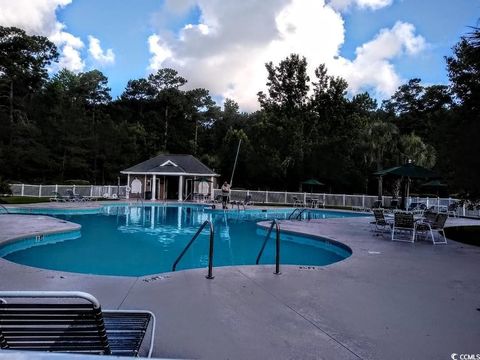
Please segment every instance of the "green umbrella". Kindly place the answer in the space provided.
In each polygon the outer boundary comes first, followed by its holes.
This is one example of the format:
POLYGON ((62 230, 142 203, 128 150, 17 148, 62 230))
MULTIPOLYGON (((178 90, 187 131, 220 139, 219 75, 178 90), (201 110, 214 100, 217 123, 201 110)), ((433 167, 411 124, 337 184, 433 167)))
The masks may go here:
POLYGON ((381 170, 374 173, 374 175, 379 176, 394 175, 392 176, 407 177, 406 194, 407 199, 409 195, 409 191, 410 179, 414 178, 433 179, 441 177, 434 172, 430 170, 420 166, 416 165, 410 161, 403 165, 394 167, 387 169, 381 170))
POLYGON ((439 195, 440 189, 446 188, 448 185, 444 183, 443 183, 438 179, 434 180, 432 180, 426 183, 420 185, 423 187, 427 188, 436 189, 437 195, 438 197, 439 195))
POLYGON ((448 185, 444 183, 443 184, 440 180, 436 179, 428 182, 421 185, 423 187, 435 187, 440 188, 447 187, 448 185))
POLYGON ((412 178, 416 178, 433 179, 441 177, 434 172, 430 170, 420 166, 415 165, 410 162, 400 166, 393 167, 388 169, 381 170, 374 173, 374 175, 380 176, 391 175, 412 178))
POLYGON ((310 192, 312 193, 313 186, 323 186, 324 184, 315 179, 309 179, 302 182, 301 181, 302 189, 303 191, 303 185, 309 185, 310 187, 310 192))
POLYGON ((300 183, 303 185, 310 185, 314 186, 312 185, 320 186, 324 185, 324 184, 315 179, 310 179, 306 180, 300 183))

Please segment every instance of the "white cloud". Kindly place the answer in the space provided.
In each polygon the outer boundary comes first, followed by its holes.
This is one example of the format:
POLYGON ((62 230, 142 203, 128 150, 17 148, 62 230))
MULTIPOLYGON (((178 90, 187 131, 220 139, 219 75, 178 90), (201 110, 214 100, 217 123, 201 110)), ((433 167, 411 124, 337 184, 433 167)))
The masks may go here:
POLYGON ((345 75, 349 82, 349 87, 352 92, 357 92, 368 85, 374 87, 378 96, 390 96, 402 82, 389 60, 400 56, 404 53, 413 55, 419 52, 425 48, 426 43, 424 37, 414 35, 415 29, 413 25, 406 23, 398 22, 390 29, 382 29, 376 37, 371 41, 362 45, 356 49, 356 58, 345 66, 345 75))
POLYGON ((150 59, 149 69, 153 72, 161 68, 164 61, 172 56, 172 52, 171 51, 166 44, 164 44, 159 36, 154 34, 148 38, 149 50, 153 55, 150 59))
MULTIPOLYGON (((395 58, 404 55, 413 55, 424 49, 425 41, 421 36, 416 36, 413 25, 399 22, 390 29, 382 29, 375 38, 359 47, 353 60, 340 57, 340 48, 344 42, 345 33, 344 22, 340 12, 325 4, 324 0, 264 0, 260 2, 253 0, 235 1, 213 0, 195 0, 201 14, 198 24, 188 24, 174 36, 161 31, 149 37, 149 48, 152 55, 149 68, 152 72, 162 67, 172 67, 189 81, 189 87, 205 87, 214 94, 232 98, 239 103, 243 110, 254 110, 258 108, 257 92, 265 89, 266 77, 265 63, 270 61, 277 63, 292 53, 297 53, 308 58, 310 79, 315 80, 313 69, 322 63, 326 64, 330 74, 344 77, 350 84, 349 90, 353 93, 372 88, 377 95, 388 96, 392 94, 401 81, 391 61, 395 58)), ((363 4, 386 3, 386 0, 356 0, 363 4)), ((192 6, 192 1, 184 0, 185 6, 192 6)))
POLYGON ((364 9, 378 10, 378 9, 389 6, 393 3, 393 0, 331 0, 327 2, 333 9, 340 11, 344 11, 355 5, 359 8, 364 9))
MULTIPOLYGON (((58 66, 60 68, 66 68, 75 72, 82 72, 85 68, 85 62, 82 58, 82 50, 85 45, 81 39, 66 31, 66 26, 57 20, 56 15, 57 10, 70 4, 73 0, 0 0, 0 24, 4 26, 15 26, 23 29, 29 34, 34 34, 48 37, 58 48, 60 55, 58 66)), ((105 52, 101 49, 99 40, 93 37, 89 37, 90 46, 89 51, 93 59, 102 64, 113 63, 115 58, 113 51, 109 49, 105 52)))
POLYGON ((83 71, 85 64, 81 57, 81 50, 84 45, 81 39, 65 31, 65 25, 57 21, 56 16, 56 12, 57 8, 67 6, 73 0, 14 0, 0 0, 0 24, 4 26, 13 26, 23 28, 27 33, 45 36, 49 38, 57 47, 60 53, 59 66, 76 72, 83 71))
POLYGON ((100 41, 100 40, 90 35, 88 38, 89 40, 89 49, 88 49, 90 54, 94 60, 101 64, 113 64, 115 61, 115 54, 114 54, 112 49, 108 49, 105 51, 101 48, 100 41))

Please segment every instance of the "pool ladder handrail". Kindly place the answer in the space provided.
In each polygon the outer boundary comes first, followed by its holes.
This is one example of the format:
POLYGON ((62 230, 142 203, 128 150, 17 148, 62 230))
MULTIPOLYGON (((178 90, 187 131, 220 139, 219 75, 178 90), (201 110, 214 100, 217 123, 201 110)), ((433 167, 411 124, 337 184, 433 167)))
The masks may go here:
MULTIPOLYGON (((293 216, 297 211, 299 212, 294 218, 294 219, 299 220, 301 220, 301 215, 308 209, 306 208, 295 208, 292 212, 288 217, 288 220, 291 220, 293 216)), ((309 214, 309 213, 310 212, 306 213, 309 214)))
POLYGON ((0 207, 4 209, 8 215, 9 213, 10 215, 9 209, 8 211, 8 207, 7 209, 4 205, 0 204, 0 207))
POLYGON ((256 265, 258 265, 261 257, 266 246, 266 244, 269 238, 274 226, 275 226, 276 234, 276 251, 275 264, 276 266, 274 274, 278 275, 282 274, 280 272, 280 227, 279 222, 275 219, 274 219, 271 224, 268 231, 256 260, 256 265))
POLYGON ((208 279, 213 279, 214 277, 212 273, 213 271, 213 260, 214 238, 214 227, 212 221, 206 220, 200 227, 190 241, 186 246, 181 253, 177 258, 172 267, 172 272, 176 271, 176 267, 178 263, 182 258, 194 241, 195 241, 206 226, 209 225, 210 234, 209 245, 208 273, 206 277, 208 279))

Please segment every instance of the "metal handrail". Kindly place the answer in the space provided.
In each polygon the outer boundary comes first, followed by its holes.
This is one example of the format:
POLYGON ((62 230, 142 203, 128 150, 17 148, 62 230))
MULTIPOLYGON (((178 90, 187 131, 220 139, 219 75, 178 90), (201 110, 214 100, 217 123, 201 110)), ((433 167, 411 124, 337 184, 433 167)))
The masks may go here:
POLYGON ((0 204, 0 207, 4 209, 8 215, 9 213, 10 215, 9 209, 8 211, 8 207, 7 209, 4 205, 0 204))
POLYGON ((256 260, 256 264, 258 265, 261 257, 265 248, 267 242, 273 229, 274 224, 275 225, 276 231, 276 259, 275 257, 276 265, 276 269, 274 274, 278 275, 281 274, 280 271, 280 264, 279 266, 280 260, 280 226, 277 220, 275 218, 272 222, 265 238, 263 244, 259 253, 256 260))
POLYGON ((287 219, 290 220, 291 220, 292 216, 298 211, 300 210, 299 208, 295 208, 290 214, 287 219))
POLYGON ((306 208, 295 208, 293 212, 289 215, 288 220, 291 220, 294 214, 298 211, 299 211, 298 215, 296 215, 294 219, 298 219, 297 220, 301 219, 301 215, 308 209, 306 208))
POLYGON ((213 259, 214 237, 214 228, 212 222, 207 219, 200 227, 181 253, 177 258, 172 267, 172 272, 176 271, 176 267, 178 263, 192 244, 197 238, 205 227, 207 225, 209 225, 210 229, 209 254, 208 271, 206 278, 211 279, 215 278, 212 274, 213 270, 213 259))

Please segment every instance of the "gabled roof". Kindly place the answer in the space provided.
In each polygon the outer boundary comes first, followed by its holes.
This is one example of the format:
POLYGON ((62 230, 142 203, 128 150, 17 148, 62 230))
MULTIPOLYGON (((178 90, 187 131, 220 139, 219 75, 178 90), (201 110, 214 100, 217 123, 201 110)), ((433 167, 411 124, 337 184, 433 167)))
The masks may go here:
POLYGON ((134 174, 150 174, 193 175, 214 176, 218 176, 218 175, 192 155, 174 154, 162 154, 133 166, 120 172, 125 174, 129 173, 134 174))

